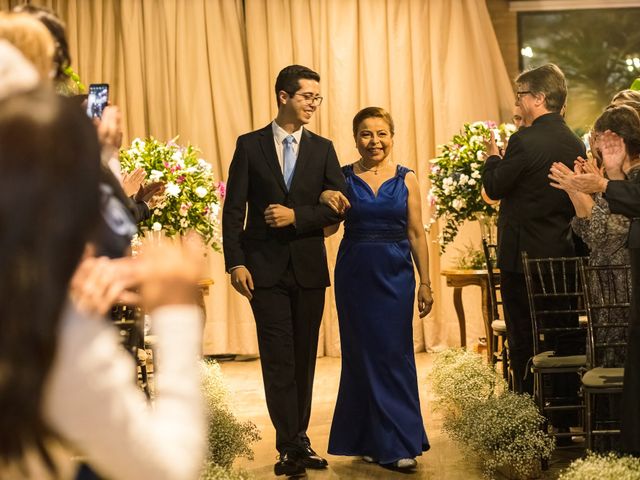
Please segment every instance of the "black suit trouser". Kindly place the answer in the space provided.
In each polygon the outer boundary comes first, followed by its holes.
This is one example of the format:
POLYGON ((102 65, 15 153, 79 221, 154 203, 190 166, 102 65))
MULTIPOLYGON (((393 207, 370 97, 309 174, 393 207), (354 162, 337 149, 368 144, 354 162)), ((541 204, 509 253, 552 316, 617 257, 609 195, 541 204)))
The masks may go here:
POLYGON ((500 288, 507 330, 510 364, 513 371, 514 383, 514 392, 533 394, 533 377, 527 370, 528 363, 533 354, 533 333, 525 277, 523 273, 500 271, 500 288))
POLYGON ((309 423, 319 330, 325 302, 325 288, 303 288, 298 285, 290 265, 285 273, 275 286, 267 288, 255 287, 251 305, 255 317, 265 393, 269 414, 276 431, 276 447, 280 453, 295 451, 301 448, 303 442, 307 441, 306 432, 309 423))

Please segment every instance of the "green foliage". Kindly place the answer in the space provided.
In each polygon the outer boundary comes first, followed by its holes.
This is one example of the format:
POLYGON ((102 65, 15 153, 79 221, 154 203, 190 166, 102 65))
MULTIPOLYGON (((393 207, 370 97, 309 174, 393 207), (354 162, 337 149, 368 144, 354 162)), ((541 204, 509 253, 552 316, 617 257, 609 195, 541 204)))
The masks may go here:
POLYGON ((490 217, 496 214, 496 207, 485 203, 481 197, 481 177, 486 149, 485 141, 489 141, 492 129, 500 147, 505 144, 509 137, 515 130, 515 125, 503 124, 498 127, 492 122, 478 122, 464 124, 462 132, 453 136, 451 141, 440 147, 440 154, 433 160, 429 177, 432 185, 429 194, 430 203, 435 206, 435 217, 444 220, 439 240, 442 253, 447 245, 453 241, 463 221, 475 219, 477 214, 481 213, 490 217))
POLYGON ((86 86, 82 82, 79 75, 77 74, 71 66, 67 66, 64 70, 64 73, 67 77, 73 86, 69 85, 66 87, 75 94, 83 94, 86 90, 86 86))
POLYGON ((573 128, 588 127, 600 113, 617 91, 627 88, 639 72, 634 68, 628 69, 627 58, 638 55, 640 44, 640 32, 637 27, 640 16, 637 8, 622 9, 618 8, 609 9, 591 9, 528 13, 521 16, 521 32, 523 45, 532 47, 535 56, 529 60, 524 56, 525 67, 535 67, 551 62, 559 66, 565 74, 569 90, 567 116, 567 122, 573 128))
POLYGON ((234 480, 247 478, 240 473, 229 471, 235 459, 242 456, 252 459, 254 454, 250 446, 261 438, 255 423, 249 421, 241 422, 236 418, 229 407, 227 390, 224 384, 220 366, 215 362, 202 362, 202 389, 204 394, 208 421, 208 442, 207 463, 204 468, 208 476, 204 476, 203 479, 210 480, 228 478, 234 480), (229 477, 218 476, 222 470, 228 470, 229 477))
POLYGON ((527 478, 537 471, 543 458, 549 458, 554 448, 554 440, 541 431, 543 420, 530 396, 513 393, 507 390, 504 380, 498 376, 491 365, 485 363, 482 356, 462 349, 451 349, 437 355, 431 376, 432 386, 437 398, 436 406, 443 414, 443 430, 466 450, 481 461, 486 475, 492 478, 495 471, 500 468, 508 468, 519 478, 527 478))
POLYGON ((467 269, 480 270, 486 268, 486 263, 484 253, 482 250, 477 249, 470 243, 463 249, 455 249, 459 252, 459 256, 456 259, 456 267, 459 269, 467 269))
POLYGON ((151 137, 143 140, 137 138, 133 140, 130 148, 120 152, 120 162, 124 172, 130 172, 140 167, 144 169, 150 182, 162 181, 165 185, 164 192, 152 208, 150 218, 139 224, 140 233, 144 234, 149 231, 163 231, 169 236, 183 235, 192 229, 201 234, 205 242, 215 250, 220 252, 220 227, 219 216, 221 199, 224 195, 224 184, 215 182, 210 164, 199 157, 200 151, 193 146, 181 147, 172 140, 165 144, 151 137))
POLYGON ((611 453, 605 455, 592 453, 589 453, 586 458, 576 460, 564 471, 559 475, 558 480, 590 480, 594 479, 603 480, 640 480, 640 458, 625 456, 621 456, 611 453))

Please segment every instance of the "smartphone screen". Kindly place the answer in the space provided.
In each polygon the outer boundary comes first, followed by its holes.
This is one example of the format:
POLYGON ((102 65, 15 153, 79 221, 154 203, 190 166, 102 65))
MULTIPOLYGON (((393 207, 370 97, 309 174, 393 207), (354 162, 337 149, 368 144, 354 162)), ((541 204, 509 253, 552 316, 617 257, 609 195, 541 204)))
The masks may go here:
POLYGON ((87 113, 90 118, 96 117, 101 118, 104 109, 108 103, 109 84, 90 84, 87 100, 87 113))

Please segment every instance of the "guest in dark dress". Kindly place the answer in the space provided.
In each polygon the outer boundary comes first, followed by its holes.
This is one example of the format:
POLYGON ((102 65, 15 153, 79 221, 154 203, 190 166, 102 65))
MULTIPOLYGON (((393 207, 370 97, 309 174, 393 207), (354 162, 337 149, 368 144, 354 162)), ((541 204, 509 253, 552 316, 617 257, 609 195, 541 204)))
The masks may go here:
MULTIPOLYGON (((358 112, 353 123, 355 142, 362 159, 342 168, 347 182, 347 197, 350 205, 345 218, 345 233, 339 249, 335 273, 335 292, 340 328, 342 355, 341 381, 330 435, 328 452, 337 455, 362 456, 364 460, 400 469, 413 469, 417 464, 414 458, 429 448, 421 414, 413 346, 413 324, 415 291, 414 260, 420 276, 417 298, 420 316, 424 317, 431 309, 433 302, 429 278, 428 251, 421 213, 420 192, 416 174, 407 168, 396 164, 389 158, 393 144, 394 126, 391 116, 382 108, 370 107, 358 112)), ((340 211, 340 195, 324 192, 322 201, 340 211)))
MULTIPOLYGON (((566 190, 576 210, 576 215, 572 221, 572 228, 586 243, 590 250, 589 265, 628 265, 630 261, 627 245, 630 221, 626 216, 612 213, 607 200, 601 192, 591 195, 574 190, 564 178, 571 178, 574 173, 594 173, 601 175, 596 163, 579 158, 573 172, 563 164, 553 165, 550 177, 555 182, 553 186, 566 190)), ((606 130, 615 132, 624 140, 632 142, 640 130, 640 119, 631 107, 617 107, 608 109, 596 120, 591 136, 591 151, 601 160, 598 140, 606 130)), ((609 368, 624 367, 627 349, 621 347, 596 349, 595 365, 609 368)), ((613 395, 596 404, 595 421, 621 417, 618 395, 613 395)), ((596 343, 618 344, 627 340, 627 328, 616 327, 596 330, 596 343)), ((634 181, 640 174, 640 158, 629 153, 629 149, 625 147, 626 156, 623 162, 622 171, 629 180, 634 181)), ((627 311, 604 312, 596 311, 595 323, 600 325, 608 323, 625 323, 629 320, 627 311)), ((615 436, 595 436, 594 450, 619 450, 619 439, 615 436)), ((611 286, 596 283, 586 286, 592 295, 610 297, 614 292, 610 292, 611 286)), ((631 289, 631 285, 627 285, 627 276, 619 272, 612 290, 631 289)))
MULTIPOLYGON (((632 276, 632 299, 630 325, 629 329, 622 404, 622 449, 629 454, 640 455, 640 373, 640 361, 640 175, 630 174, 628 179, 624 172, 625 162, 637 162, 640 155, 640 128, 623 136, 611 131, 604 132, 599 141, 606 177, 593 173, 584 173, 562 178, 570 187, 584 193, 602 193, 608 203, 611 213, 621 214, 631 219, 628 241, 632 276)), ((611 109, 628 109, 637 114, 633 109, 627 106, 616 106, 611 109)), ((640 123, 640 116, 635 122, 640 123)))

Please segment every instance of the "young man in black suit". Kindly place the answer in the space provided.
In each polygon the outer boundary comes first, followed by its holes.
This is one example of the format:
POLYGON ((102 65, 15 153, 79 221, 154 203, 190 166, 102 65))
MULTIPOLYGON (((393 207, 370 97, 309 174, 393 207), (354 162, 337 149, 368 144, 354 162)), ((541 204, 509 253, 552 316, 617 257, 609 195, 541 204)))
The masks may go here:
POLYGON ((319 330, 324 306, 325 288, 330 285, 322 227, 341 222, 341 218, 328 207, 318 204, 320 194, 326 189, 346 192, 346 186, 334 148, 330 141, 303 128, 308 123, 322 101, 317 73, 303 66, 293 65, 283 69, 277 77, 275 89, 279 112, 272 123, 261 129, 239 137, 229 172, 222 222, 225 263, 234 289, 249 299, 255 317, 267 405, 272 422, 276 430, 276 446, 281 456, 274 467, 275 475, 302 475, 306 468, 326 468, 327 462, 315 453, 306 434, 310 416, 312 391, 319 330))
POLYGON ((513 369, 515 392, 533 393, 532 375, 527 375, 527 364, 533 353, 532 327, 521 254, 524 250, 533 258, 573 256, 575 252, 570 223, 575 211, 566 193, 550 186, 548 173, 553 162, 561 162, 573 169, 574 162, 578 156, 585 156, 585 145, 567 126, 561 113, 566 101, 567 89, 564 75, 556 65, 549 64, 522 73, 516 80, 516 106, 520 107, 524 123, 529 126, 516 132, 510 137, 504 158, 497 156, 497 146, 487 158, 482 178, 484 188, 490 199, 501 200, 498 224, 498 261, 511 365, 513 369))

